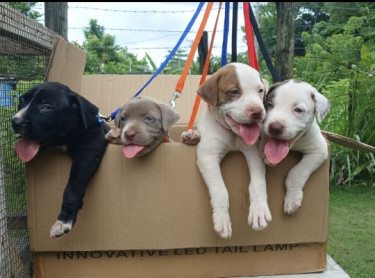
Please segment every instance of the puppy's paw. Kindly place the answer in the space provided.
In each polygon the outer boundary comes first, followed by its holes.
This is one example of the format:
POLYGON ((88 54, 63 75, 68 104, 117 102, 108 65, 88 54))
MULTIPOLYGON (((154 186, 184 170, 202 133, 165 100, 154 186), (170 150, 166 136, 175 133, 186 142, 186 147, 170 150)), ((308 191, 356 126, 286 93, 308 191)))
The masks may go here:
POLYGON ((267 227, 270 222, 272 221, 272 217, 267 203, 261 202, 256 202, 258 203, 253 203, 251 204, 249 209, 248 224, 255 230, 261 230, 267 227))
POLYGON ((64 222, 57 220, 53 226, 51 228, 50 233, 50 237, 53 238, 62 236, 64 233, 68 233, 72 228, 73 224, 72 221, 64 222))
POLYGON ((120 129, 116 128, 111 128, 113 129, 109 130, 105 136, 105 139, 111 143, 116 144, 122 144, 120 137, 121 131, 120 129))
POLYGON ((200 139, 200 135, 198 131, 196 130, 188 129, 190 130, 184 131, 181 135, 181 142, 190 145, 195 145, 199 143, 200 139))
POLYGON ((228 239, 231 237, 232 231, 231 222, 230 217, 228 212, 214 212, 213 215, 214 229, 219 236, 224 239, 228 239))
POLYGON ((298 210, 301 205, 303 197, 303 193, 302 190, 287 190, 287 192, 284 199, 284 212, 288 214, 291 214, 298 210))

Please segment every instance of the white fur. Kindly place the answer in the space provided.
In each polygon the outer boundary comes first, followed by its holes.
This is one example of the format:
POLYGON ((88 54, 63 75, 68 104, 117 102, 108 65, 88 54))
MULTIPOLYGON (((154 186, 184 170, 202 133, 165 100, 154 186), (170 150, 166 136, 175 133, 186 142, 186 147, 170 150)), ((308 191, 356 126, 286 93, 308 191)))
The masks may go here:
MULTIPOLYGON (((266 89, 258 72, 247 65, 238 63, 233 63, 225 66, 227 76, 235 71, 235 76, 238 84, 227 82, 222 83, 218 89, 222 94, 234 88, 241 90, 241 96, 230 100, 220 105, 212 105, 202 113, 198 126, 198 132, 191 130, 182 134, 182 141, 189 144, 197 143, 200 134, 200 141, 197 147, 197 164, 206 183, 211 200, 214 229, 220 237, 227 239, 231 237, 232 232, 231 221, 229 213, 229 203, 228 192, 221 173, 220 162, 229 151, 241 151, 245 156, 251 176, 251 181, 249 185, 250 205, 248 219, 248 223, 253 229, 258 230, 265 228, 272 219, 267 200, 265 172, 265 166, 259 155, 257 144, 247 145, 241 137, 238 126, 229 119, 228 115, 237 122, 241 124, 262 121, 265 114, 263 99, 266 89), (258 120, 251 119, 251 115, 255 110, 262 114, 258 120)), ((219 71, 209 78, 215 78, 218 74, 223 74, 219 71)), ((205 82, 202 87, 207 86, 205 82)))
MULTIPOLYGON (((303 188, 310 175, 328 158, 328 148, 327 143, 320 130, 317 120, 320 122, 328 112, 330 108, 330 102, 312 86, 305 82, 293 80, 288 80, 287 82, 278 84, 270 88, 268 98, 266 105, 267 111, 263 128, 264 135, 262 136, 261 145, 261 150, 270 136, 289 141, 289 148, 296 151, 302 152, 303 156, 300 162, 291 169, 288 174, 285 182, 287 191, 284 200, 284 211, 289 214, 294 213, 301 205, 303 197, 303 188), (284 129, 277 136, 270 131, 270 125, 278 123, 284 129)), ((265 158, 263 151, 260 156, 264 157, 266 163, 270 164, 266 158, 265 158)))

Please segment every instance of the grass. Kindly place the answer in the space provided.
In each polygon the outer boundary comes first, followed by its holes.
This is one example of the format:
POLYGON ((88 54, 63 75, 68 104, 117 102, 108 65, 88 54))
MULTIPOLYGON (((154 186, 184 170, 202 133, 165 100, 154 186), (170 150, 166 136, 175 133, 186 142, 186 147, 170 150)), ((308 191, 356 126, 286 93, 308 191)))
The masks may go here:
POLYGON ((355 186, 347 186, 343 187, 335 186, 331 186, 330 195, 329 229, 328 254, 353 278, 370 278, 374 277, 375 269, 375 187, 355 186))

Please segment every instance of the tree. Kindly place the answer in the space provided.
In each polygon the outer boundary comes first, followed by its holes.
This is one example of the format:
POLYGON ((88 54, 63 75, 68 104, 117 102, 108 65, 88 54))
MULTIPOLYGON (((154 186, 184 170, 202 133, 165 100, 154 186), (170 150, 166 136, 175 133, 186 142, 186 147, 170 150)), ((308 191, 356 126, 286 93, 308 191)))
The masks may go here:
MULTIPOLYGON (((187 50, 179 49, 178 49, 171 58, 167 64, 164 68, 164 70, 163 70, 165 74, 180 74, 185 66, 188 55, 186 51, 187 50)), ((169 53, 169 54, 165 56, 168 57, 171 52, 170 50, 169 53)))
MULTIPOLYGON (((375 125, 372 119, 375 112, 375 84, 373 80, 375 65, 375 38, 375 7, 373 2, 361 3, 356 2, 350 6, 350 12, 348 12, 349 6, 341 5, 343 3, 336 3, 326 2, 322 8, 329 15, 329 19, 316 23, 310 32, 301 32, 306 51, 305 56, 295 57, 295 78, 307 81, 328 97, 332 102, 331 110, 321 125, 323 129, 361 141, 371 145, 375 145, 375 125)), ((331 180, 333 184, 343 185, 352 183, 370 185, 374 185, 375 176, 374 157, 366 153, 331 144, 331 180)))
POLYGON ((34 20, 38 20, 42 15, 37 11, 33 10, 33 9, 38 2, 6 2, 8 5, 18 10, 23 14, 29 17, 34 20))
POLYGON ((297 14, 296 12, 295 27, 295 39, 294 56, 304 56, 305 52, 304 42, 302 36, 302 32, 311 32, 316 23, 323 21, 328 21, 330 16, 328 12, 324 10, 324 2, 296 2, 296 8, 297 14))
POLYGON ((146 57, 145 57, 140 60, 133 54, 128 52, 127 48, 116 45, 114 36, 105 33, 105 30, 103 26, 99 25, 96 19, 90 19, 89 26, 84 29, 85 40, 81 45, 76 42, 72 43, 87 52, 87 61, 85 71, 86 74, 96 74, 100 73, 115 74, 123 74, 135 72, 140 72, 144 73, 150 71, 146 57))
POLYGON ((45 26, 48 28, 52 30, 67 40, 68 38, 68 2, 45 2, 44 7, 45 5, 45 26))
POLYGON ((279 75, 282 80, 289 79, 293 77, 293 69, 294 47, 294 26, 295 2, 276 2, 277 18, 277 40, 276 45, 275 64, 275 68, 279 75))

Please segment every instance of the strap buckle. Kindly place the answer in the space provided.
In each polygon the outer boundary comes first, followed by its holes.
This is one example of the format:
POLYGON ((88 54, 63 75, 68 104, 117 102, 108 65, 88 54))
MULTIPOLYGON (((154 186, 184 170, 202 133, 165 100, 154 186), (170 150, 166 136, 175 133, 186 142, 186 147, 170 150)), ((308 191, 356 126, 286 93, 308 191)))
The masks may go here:
POLYGON ((175 100, 181 96, 181 93, 176 91, 172 94, 172 98, 169 103, 172 108, 174 109, 175 107, 175 100))

